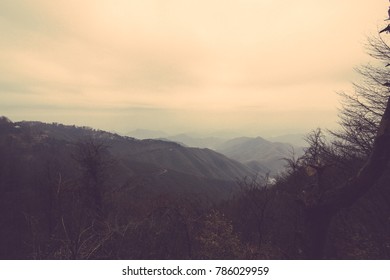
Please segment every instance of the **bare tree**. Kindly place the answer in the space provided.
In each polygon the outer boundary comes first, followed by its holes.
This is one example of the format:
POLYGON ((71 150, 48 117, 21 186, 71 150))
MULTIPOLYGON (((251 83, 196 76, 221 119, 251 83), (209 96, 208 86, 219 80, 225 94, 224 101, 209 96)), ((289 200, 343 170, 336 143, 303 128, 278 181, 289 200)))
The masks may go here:
POLYGON ((57 237, 60 244, 56 253, 60 258, 81 259, 87 259, 95 257, 97 253, 111 237, 114 233, 111 225, 105 218, 103 210, 103 190, 106 174, 110 161, 108 157, 107 146, 97 140, 90 138, 76 144, 75 151, 72 156, 79 168, 81 176, 78 180, 74 180, 65 184, 60 175, 56 195, 60 208, 58 217, 59 221, 60 232, 57 237))
MULTIPOLYGON (((343 130, 331 133, 338 138, 333 143, 338 153, 350 158, 357 157, 364 158, 365 162, 358 172, 338 188, 325 190, 318 195, 309 194, 313 199, 301 201, 304 206, 305 220, 306 253, 309 258, 320 259, 324 257, 324 247, 327 237, 329 225, 333 217, 343 209, 351 206, 373 188, 389 168, 390 156, 390 100, 389 96, 390 82, 390 74, 387 68, 378 66, 368 65, 357 69, 363 78, 361 84, 354 84, 355 90, 354 95, 341 94, 344 100, 340 115, 340 123, 343 130)), ((368 38, 368 49, 371 56, 383 63, 390 64, 390 48, 379 34, 379 38, 368 38)), ((310 154, 314 160, 318 156, 317 144, 323 145, 318 134, 314 134, 312 139, 312 150, 310 154)), ((314 188, 311 192, 319 193, 314 188)))
MULTIPOLYGON (((343 154, 347 157, 354 157, 356 156, 366 158, 370 155, 379 125, 382 116, 385 110, 389 92, 390 73, 388 68, 370 64, 356 68, 357 73, 360 74, 361 80, 359 83, 354 83, 354 92, 350 94, 343 92, 338 93, 342 99, 342 106, 339 113, 341 131, 330 131, 336 138, 334 145, 338 148, 338 152, 343 154)), ((388 65, 390 62, 390 49, 382 36, 367 38, 369 39, 366 47, 369 55, 381 63, 388 65)))
POLYGON ((265 218, 267 209, 272 202, 275 197, 273 192, 269 189, 270 187, 270 183, 269 172, 259 179, 257 176, 253 177, 246 177, 242 180, 237 182, 241 190, 242 198, 245 202, 245 204, 248 209, 250 214, 253 215, 255 224, 256 232, 256 249, 260 250, 263 244, 264 240, 264 234, 265 230, 264 227, 266 219, 265 218))
POLYGON ((86 207, 96 215, 102 215, 103 207, 103 185, 105 181, 107 173, 107 169, 110 164, 110 161, 108 157, 108 146, 101 142, 93 138, 89 138, 76 144, 76 149, 73 157, 79 166, 81 173, 80 195, 86 207))

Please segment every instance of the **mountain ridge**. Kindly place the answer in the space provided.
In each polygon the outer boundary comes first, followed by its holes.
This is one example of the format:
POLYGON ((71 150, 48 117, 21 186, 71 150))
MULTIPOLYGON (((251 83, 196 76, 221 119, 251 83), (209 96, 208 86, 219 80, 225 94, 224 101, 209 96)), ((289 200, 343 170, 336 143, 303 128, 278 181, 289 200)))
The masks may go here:
POLYGON ((180 192, 184 190, 209 196, 217 199, 226 198, 237 186, 236 181, 248 176, 254 176, 253 171, 244 165, 223 155, 209 149, 189 148, 171 141, 155 140, 141 140, 87 127, 78 127, 54 123, 32 122, 23 121, 14 123, 10 121, 1 123, 3 149, 7 149, 6 138, 15 138, 14 145, 29 148, 24 150, 19 148, 14 152, 16 157, 18 152, 23 157, 33 158, 36 165, 45 164, 44 162, 39 163, 39 158, 43 155, 57 157, 55 149, 62 150, 57 154, 63 157, 55 160, 63 160, 68 169, 74 170, 71 158, 77 143, 92 139, 106 146, 109 154, 116 162, 115 170, 110 170, 112 184, 116 188, 128 183, 143 182, 144 190, 160 193, 165 190, 171 192, 180 192))

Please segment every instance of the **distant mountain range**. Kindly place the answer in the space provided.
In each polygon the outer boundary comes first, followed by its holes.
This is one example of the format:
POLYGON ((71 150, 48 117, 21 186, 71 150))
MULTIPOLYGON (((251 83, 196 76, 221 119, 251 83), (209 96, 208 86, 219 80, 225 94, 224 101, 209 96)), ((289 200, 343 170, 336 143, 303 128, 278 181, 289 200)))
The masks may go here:
MULTIPOLYGON (((236 181, 255 174, 253 170, 241 163, 209 149, 190 148, 171 141, 155 140, 140 140, 86 127, 78 127, 59 124, 49 124, 38 122, 12 122, 3 117, 0 126, 0 151, 12 151, 9 162, 15 167, 20 158, 29 159, 20 164, 20 170, 16 170, 9 175, 20 173, 26 176, 25 183, 14 188, 28 188, 28 182, 33 182, 36 175, 29 175, 31 170, 24 170, 23 165, 33 166, 36 170, 44 170, 34 173, 39 174, 49 167, 47 165, 49 161, 61 162, 64 171, 54 171, 63 174, 69 174, 69 180, 75 180, 72 174, 76 174, 75 164, 72 158, 75 153, 74 146, 86 140, 92 139, 107 146, 109 156, 115 164, 110 168, 109 184, 112 189, 135 188, 141 189, 145 192, 158 194, 165 193, 190 193, 206 197, 212 201, 229 197, 237 187, 236 181)), ((18 182, 18 178, 5 178, 8 180, 18 182)))
POLYGON ((54 123, 50 124, 31 121, 13 122, 4 117, 0 121, 0 151, 9 156, 3 156, 5 163, 3 170, 9 168, 10 172, 4 174, 4 181, 15 182, 15 189, 29 189, 31 182, 42 180, 39 174, 44 174, 46 169, 57 168, 52 174, 62 174, 70 180, 77 180, 77 171, 74 160, 75 148, 78 143, 91 139, 107 146, 107 152, 113 163, 109 169, 108 185, 113 189, 125 192, 136 189, 144 193, 159 195, 163 193, 188 194, 198 195, 211 201, 227 198, 238 188, 237 182, 245 177, 251 177, 256 174, 263 175, 269 171, 273 176, 283 169, 283 162, 281 158, 289 156, 291 145, 283 143, 271 142, 260 137, 254 138, 243 137, 228 140, 215 137, 201 138, 184 135, 168 136, 161 132, 153 132, 144 130, 137 130, 138 136, 165 136, 165 139, 146 139, 142 140, 90 128, 65 125, 54 123), (56 165, 50 166, 50 162, 56 162, 56 165))
POLYGON ((215 137, 208 137, 202 138, 198 137, 194 137, 184 134, 179 134, 177 135, 171 136, 167 136, 163 138, 160 139, 164 140, 171 141, 184 145, 184 146, 202 148, 207 148, 215 150, 222 144, 226 141, 226 139, 215 137))
POLYGON ((259 173, 269 172, 274 175, 284 170, 285 162, 282 158, 287 158, 291 157, 293 151, 298 156, 302 155, 303 151, 303 148, 293 146, 289 144, 276 142, 271 142, 260 137, 253 138, 245 137, 240 138, 237 138, 227 141, 218 147, 217 151, 248 166, 259 173))
POLYGON ((182 133, 180 134, 170 135, 162 131, 158 131, 141 129, 137 129, 129 132, 125 135, 139 139, 156 139, 174 142, 178 143, 184 146, 190 147, 203 148, 216 149, 220 144, 224 143, 227 139, 218 137, 204 137, 194 136, 190 134, 186 134, 182 133))
POLYGON ((185 134, 169 136, 165 133, 157 131, 141 130, 136 130, 128 134, 136 138, 137 135, 142 138, 149 136, 159 136, 155 138, 175 142, 188 147, 209 148, 230 158, 238 161, 244 164, 253 171, 262 175, 269 172, 270 174, 275 175, 283 171, 285 167, 285 162, 282 158, 290 158, 293 151, 297 157, 303 154, 304 136, 300 134, 292 134, 271 138, 267 140, 261 137, 242 137, 231 139, 227 139, 215 137, 195 137, 185 134))

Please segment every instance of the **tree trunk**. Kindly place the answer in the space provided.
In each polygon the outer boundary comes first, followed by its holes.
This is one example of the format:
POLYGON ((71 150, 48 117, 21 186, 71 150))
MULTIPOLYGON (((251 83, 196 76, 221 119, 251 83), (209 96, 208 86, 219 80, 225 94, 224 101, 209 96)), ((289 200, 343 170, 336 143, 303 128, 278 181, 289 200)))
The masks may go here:
POLYGON ((356 201, 367 193, 378 181, 387 169, 390 159, 390 97, 387 102, 386 110, 382 118, 378 132, 376 137, 371 155, 365 164, 360 170, 357 175, 351 178, 341 187, 335 190, 329 191, 325 193, 315 202, 311 201, 310 205, 304 202, 305 206, 305 232, 307 244, 306 253, 307 257, 311 259, 322 259, 324 256, 324 248, 327 238, 327 234, 331 220, 341 209, 352 206, 356 201))
POLYGON ((308 259, 316 260, 317 259, 323 259, 324 255, 324 251, 329 225, 332 218, 332 214, 330 212, 323 209, 306 209, 305 214, 305 229, 306 237, 305 235, 306 247, 306 255, 308 259))

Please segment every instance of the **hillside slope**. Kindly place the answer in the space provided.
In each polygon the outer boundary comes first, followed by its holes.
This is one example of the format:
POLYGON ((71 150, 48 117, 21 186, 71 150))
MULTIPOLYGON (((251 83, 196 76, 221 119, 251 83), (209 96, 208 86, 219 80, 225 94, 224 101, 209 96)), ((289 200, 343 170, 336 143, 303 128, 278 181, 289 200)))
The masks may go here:
MULTIPOLYGON (((109 156, 116 166, 110 173, 112 185, 119 186, 128 181, 150 181, 145 188, 150 189, 155 188, 176 191, 181 189, 195 192, 214 193, 213 187, 223 192, 222 186, 226 184, 228 193, 230 193, 235 181, 253 174, 249 168, 238 162, 218 153, 208 149, 186 148, 176 143, 157 140, 139 140, 103 131, 94 130, 86 127, 67 126, 59 124, 47 124, 39 122, 4 122, 1 137, 3 141, 1 147, 5 150, 9 149, 7 139, 12 139, 13 146, 19 150, 14 152, 14 156, 26 157, 35 162, 36 167, 47 164, 37 159, 44 157, 56 157, 62 153, 62 164, 72 170, 75 163, 72 158, 78 143, 91 139, 107 146, 109 156), (199 189, 196 189, 194 182, 198 182, 199 189), (163 184, 165 187, 156 187, 163 184)), ((226 194, 220 194, 223 198, 226 194)))

